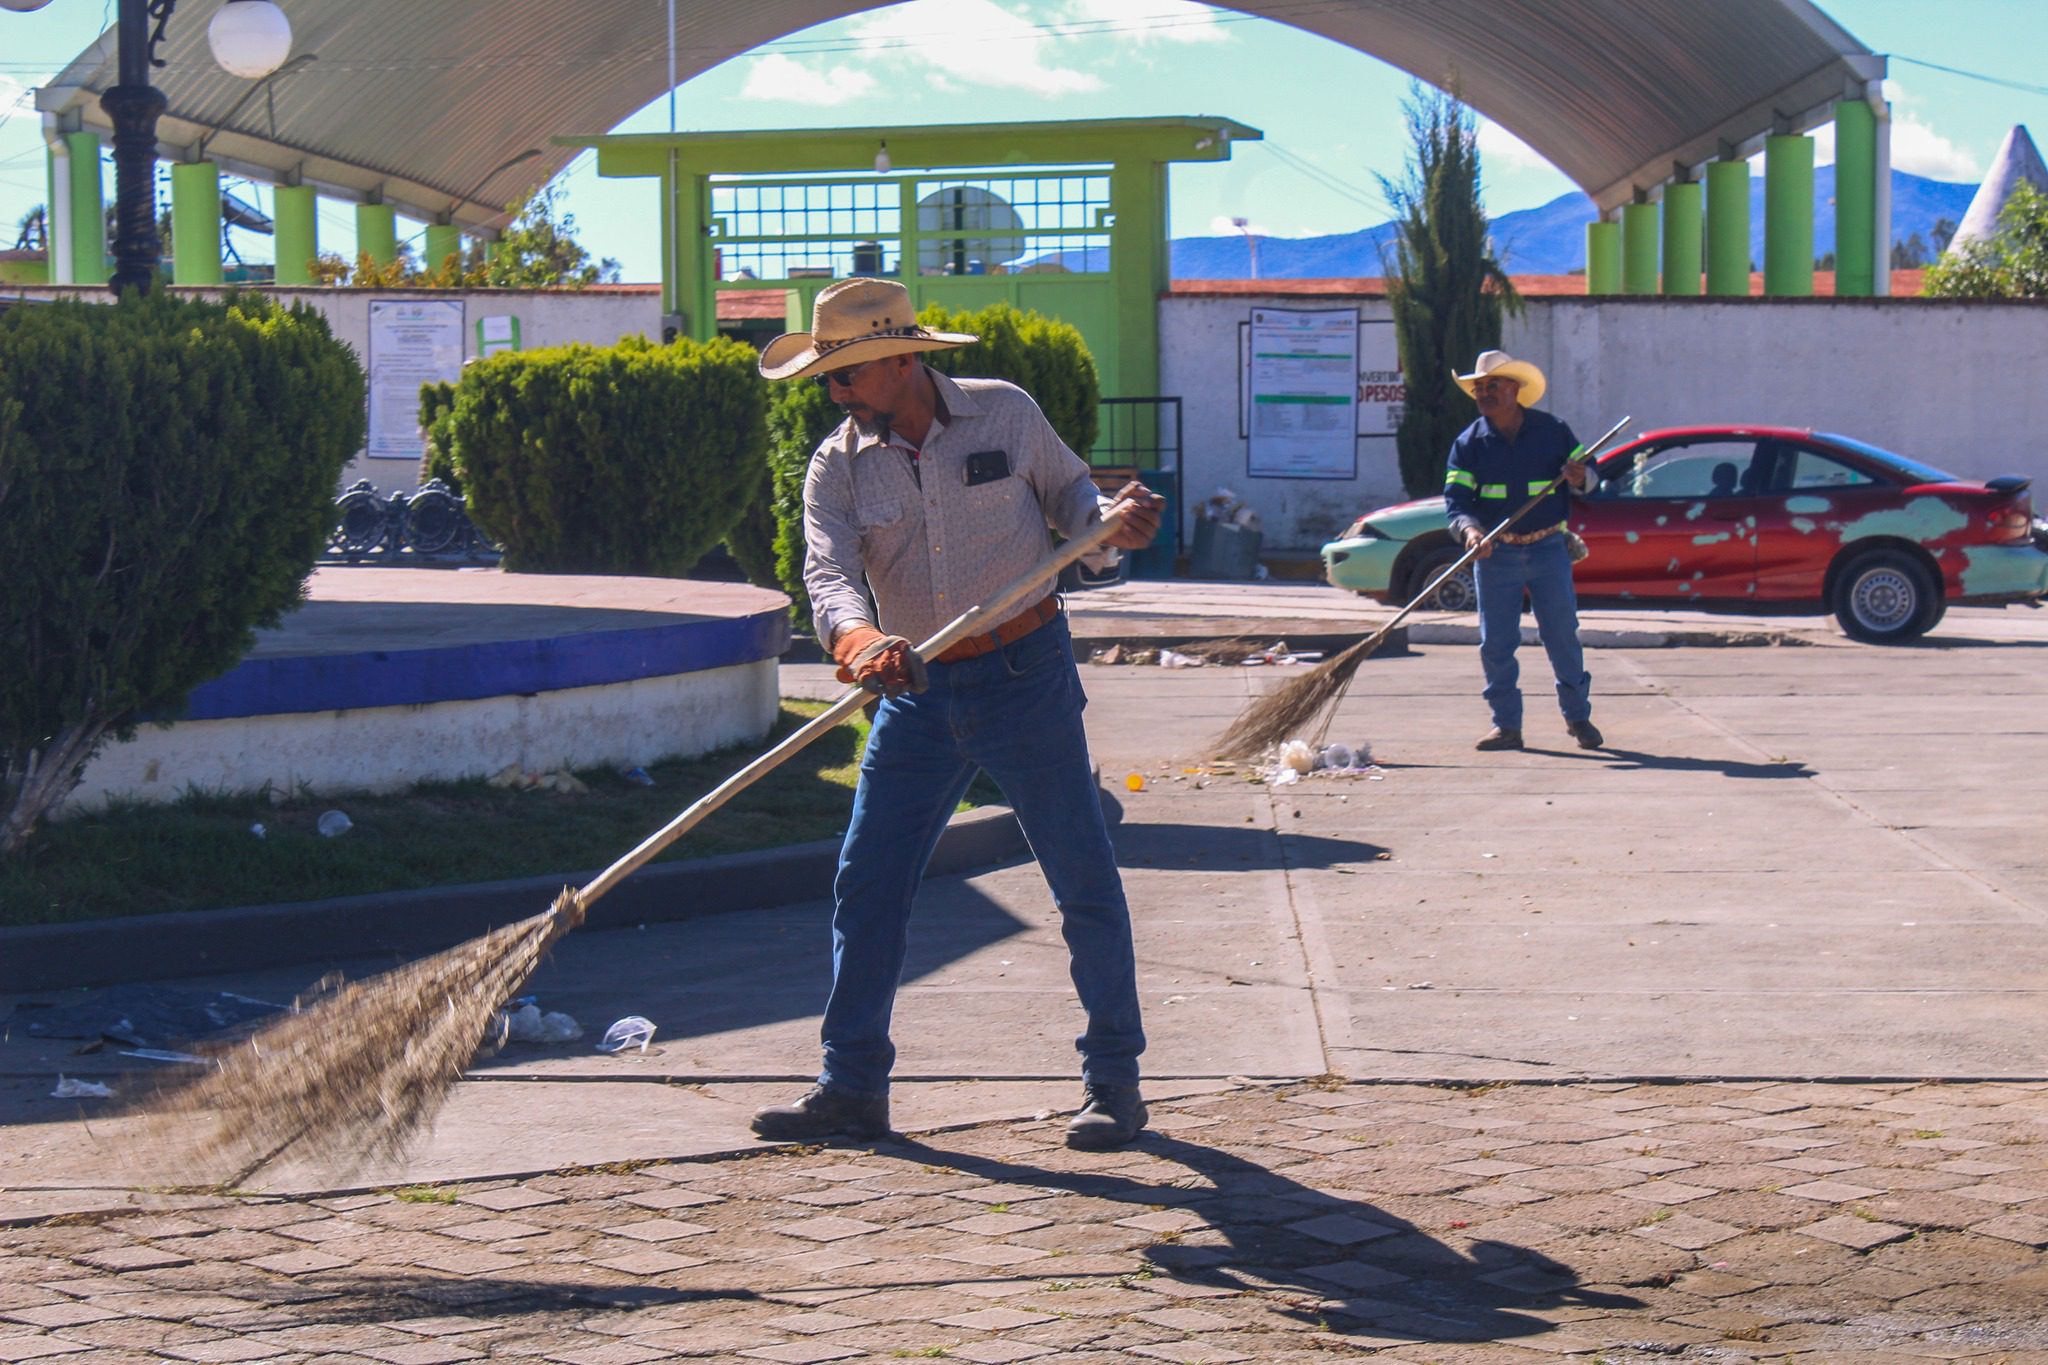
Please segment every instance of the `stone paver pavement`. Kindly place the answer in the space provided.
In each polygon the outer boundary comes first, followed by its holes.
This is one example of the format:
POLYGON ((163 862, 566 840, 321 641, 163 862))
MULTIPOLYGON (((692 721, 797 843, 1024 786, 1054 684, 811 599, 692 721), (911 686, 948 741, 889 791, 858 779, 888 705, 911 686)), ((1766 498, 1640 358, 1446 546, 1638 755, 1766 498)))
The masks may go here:
POLYGON ((1199 1126, 1195 1141, 1157 1131, 1125 1153, 1070 1153, 1055 1118, 992 1124, 854 1150, 783 1147, 723 1158, 572 1170, 528 1179, 310 1198, 212 1198, 168 1212, 9 1226, 0 1253, 0 1361, 380 1362, 404 1365, 510 1358, 593 1365, 663 1361, 1288 1362, 1356 1355, 1392 1362, 1866 1360, 2048 1361, 2048 1218, 2027 1210, 2048 1205, 2048 1085, 1628 1084, 1441 1086, 1336 1083, 1237 1087, 1158 1106, 1163 1128, 1199 1126))

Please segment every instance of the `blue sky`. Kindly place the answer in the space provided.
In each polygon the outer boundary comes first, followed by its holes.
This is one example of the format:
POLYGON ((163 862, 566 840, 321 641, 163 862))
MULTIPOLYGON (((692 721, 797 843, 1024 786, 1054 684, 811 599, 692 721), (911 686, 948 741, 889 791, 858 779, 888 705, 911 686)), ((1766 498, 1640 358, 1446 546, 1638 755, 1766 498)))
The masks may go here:
MULTIPOLYGON (((1387 218, 1375 174, 1398 175, 1406 151, 1400 111, 1407 75, 1372 58, 1278 23, 1178 0, 911 0, 789 36, 703 74, 679 88, 678 119, 684 129, 766 128, 1204 114, 1228 116, 1264 130, 1264 144, 1238 144, 1229 163, 1178 167, 1172 182, 1174 236, 1221 235, 1240 215, 1265 234, 1306 235, 1356 230, 1387 218)), ((1979 179, 2011 124, 2026 123, 2048 136, 2048 87, 2029 80, 2035 54, 2048 49, 2048 4, 2030 0, 1823 0, 1822 8, 1871 48, 1891 56, 1895 167, 1941 180, 1979 179), (2010 81, 2008 85, 1946 73, 1921 62, 2010 81)), ((25 92, 61 68, 111 21, 112 0, 52 0, 33 14, 0 13, 0 225, 11 246, 14 222, 45 196, 41 128, 25 92)), ((658 275, 652 182, 601 180, 586 156, 559 179, 586 247, 621 261, 629 281, 658 275)), ((1496 214, 1539 205, 1573 186, 1500 127, 1481 129, 1488 209, 1496 214)), ((351 254, 353 223, 347 204, 322 201, 322 246, 351 254)), ((665 98, 628 120, 618 131, 657 131, 668 127, 665 98)), ((251 260, 268 260, 269 240, 237 232, 237 247, 251 260)), ((229 187, 269 208, 268 188, 229 187)))

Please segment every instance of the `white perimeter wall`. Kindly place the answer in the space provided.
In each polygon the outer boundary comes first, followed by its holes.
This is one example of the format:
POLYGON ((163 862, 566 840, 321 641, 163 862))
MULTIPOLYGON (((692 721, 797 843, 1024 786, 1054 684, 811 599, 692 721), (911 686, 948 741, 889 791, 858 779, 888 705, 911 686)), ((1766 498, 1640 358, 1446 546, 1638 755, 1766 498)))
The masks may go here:
MULTIPOLYGON (((1544 369, 1551 389, 1542 404, 1589 440, 1626 413, 1635 431, 1698 423, 1752 423, 1806 427, 1858 437, 1970 478, 2015 473, 2034 477, 2037 507, 2048 497, 2048 451, 2034 434, 2048 426, 2048 385, 2039 378, 2048 347, 2048 305, 1915 300, 1708 300, 1536 298, 1505 329, 1504 348, 1544 369)), ((1159 303, 1161 392, 1183 401, 1183 489, 1191 503, 1226 485, 1261 513, 1268 551, 1313 551, 1361 512, 1404 499, 1392 440, 1360 439, 1357 479, 1344 481, 1250 479, 1239 426, 1238 329, 1254 307, 1358 307, 1362 322, 1391 316, 1382 297, 1168 296, 1159 303)))

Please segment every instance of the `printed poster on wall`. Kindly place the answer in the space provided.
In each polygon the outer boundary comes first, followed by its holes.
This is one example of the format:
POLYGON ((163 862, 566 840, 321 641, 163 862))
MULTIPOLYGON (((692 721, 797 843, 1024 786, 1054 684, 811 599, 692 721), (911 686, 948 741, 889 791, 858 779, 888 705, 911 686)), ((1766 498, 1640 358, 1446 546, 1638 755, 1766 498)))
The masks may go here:
POLYGON ((419 395, 422 384, 432 381, 453 382, 459 378, 463 359, 464 307, 460 300, 374 300, 370 302, 368 377, 368 458, 420 460, 425 446, 419 427, 419 395))
POLYGON ((1356 475, 1359 317, 1357 309, 1303 310, 1261 308, 1252 310, 1248 350, 1248 474, 1252 477, 1312 479, 1353 479, 1356 475))
POLYGON ((1359 438, 1393 439, 1400 424, 1405 404, 1405 382, 1400 369, 1396 331, 1392 320, 1360 322, 1358 330, 1359 349, 1357 431, 1359 438))

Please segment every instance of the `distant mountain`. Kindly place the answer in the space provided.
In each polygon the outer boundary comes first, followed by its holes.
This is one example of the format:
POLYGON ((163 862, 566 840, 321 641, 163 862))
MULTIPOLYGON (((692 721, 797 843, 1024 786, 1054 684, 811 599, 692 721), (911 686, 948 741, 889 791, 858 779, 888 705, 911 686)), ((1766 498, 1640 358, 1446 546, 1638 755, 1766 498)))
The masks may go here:
MULTIPOLYGON (((1574 191, 1537 208, 1506 213, 1493 220, 1494 239, 1511 273, 1561 274, 1584 269, 1586 224, 1596 216, 1590 197, 1574 191)), ((1350 233, 1308 238, 1259 237, 1258 276, 1271 279, 1371 277, 1382 273, 1381 250, 1392 238, 1393 224, 1387 223, 1350 233)), ((1894 170, 1892 180, 1893 240, 1904 241, 1917 233, 1932 251, 1933 226, 1939 219, 1960 222, 1976 189, 1976 185, 1941 182, 1894 170)), ((1182 279, 1250 279, 1249 249, 1243 235, 1233 236, 1177 238, 1171 242, 1171 274, 1182 279)), ((1834 250, 1834 166, 1816 167, 1815 254, 1819 256, 1834 250)), ((1761 266, 1764 251, 1763 180, 1751 178, 1751 255, 1761 266)))

